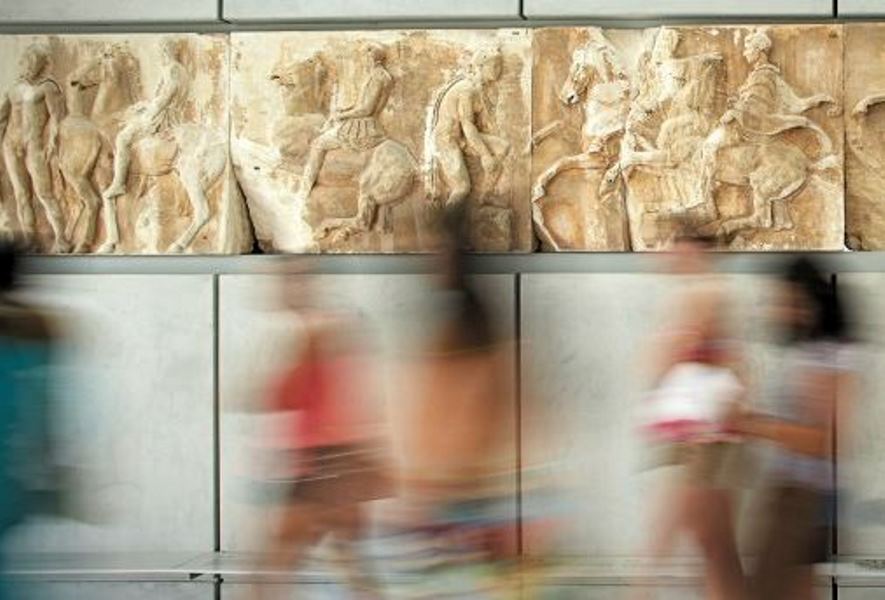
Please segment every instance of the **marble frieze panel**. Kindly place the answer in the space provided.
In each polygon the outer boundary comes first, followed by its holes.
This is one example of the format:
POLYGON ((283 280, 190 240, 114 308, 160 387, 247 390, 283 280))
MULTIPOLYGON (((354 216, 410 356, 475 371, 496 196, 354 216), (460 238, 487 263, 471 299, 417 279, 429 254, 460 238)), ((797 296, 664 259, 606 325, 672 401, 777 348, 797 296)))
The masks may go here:
POLYGON ((605 30, 597 28, 540 29, 534 36, 533 110, 533 213, 536 230, 545 248, 556 250, 649 250, 662 246, 677 229, 689 225, 696 232, 719 236, 727 247, 734 250, 835 249, 843 245, 842 26, 665 27, 643 30, 605 30))
POLYGON ((264 251, 383 252, 421 251, 430 248, 432 227, 445 207, 464 206, 468 215, 471 249, 479 251, 529 251, 533 244, 528 199, 530 103, 530 34, 525 30, 239 33, 232 35, 232 152, 237 175, 246 197, 259 244, 264 251))
POLYGON ((885 27, 879 24, 865 23, 846 25, 845 65, 846 141, 846 241, 849 248, 856 250, 885 250, 885 205, 881 193, 885 186, 885 27))
POLYGON ((630 29, 583 27, 524 29, 253 32, 218 34, 0 35, 0 235, 18 235, 37 253, 248 253, 255 237, 262 252, 395 253, 432 251, 438 223, 448 207, 465 209, 469 250, 488 252, 657 250, 683 229, 718 237, 724 248, 741 251, 879 249, 885 245, 885 213, 877 200, 885 158, 885 69, 880 69, 885 27, 876 24, 674 26, 630 29))
POLYGON ((0 36, 0 144, 3 158, 0 173, 0 196, 3 200, 0 230, 19 235, 34 251, 57 253, 234 253, 251 251, 252 241, 248 217, 229 165, 228 136, 229 47, 227 35, 168 34, 120 34, 116 35, 0 36))

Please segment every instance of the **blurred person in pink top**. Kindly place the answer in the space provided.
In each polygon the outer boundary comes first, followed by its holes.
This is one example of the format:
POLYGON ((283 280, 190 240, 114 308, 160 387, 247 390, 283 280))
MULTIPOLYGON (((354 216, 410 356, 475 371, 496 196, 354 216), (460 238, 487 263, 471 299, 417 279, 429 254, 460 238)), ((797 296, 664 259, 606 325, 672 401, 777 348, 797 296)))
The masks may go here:
POLYGON ((278 471, 273 483, 283 491, 267 548, 268 568, 273 571, 295 569, 308 551, 330 535, 338 553, 345 561, 349 582, 362 597, 375 597, 373 578, 358 556, 354 545, 366 531, 365 503, 388 496, 389 487, 384 472, 382 419, 376 406, 372 373, 372 365, 358 316, 346 310, 331 308, 321 301, 313 288, 313 278, 302 266, 296 275, 282 276, 283 303, 298 314, 302 327, 293 361, 274 381, 270 390, 270 410, 275 414, 274 449, 278 471))

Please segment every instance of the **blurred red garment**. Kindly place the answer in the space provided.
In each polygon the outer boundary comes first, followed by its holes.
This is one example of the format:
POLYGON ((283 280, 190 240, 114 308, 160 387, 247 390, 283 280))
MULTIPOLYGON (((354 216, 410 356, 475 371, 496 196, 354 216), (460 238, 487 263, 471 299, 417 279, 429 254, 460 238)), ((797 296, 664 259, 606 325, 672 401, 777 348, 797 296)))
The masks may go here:
POLYGON ((276 384, 272 397, 272 409, 283 412, 295 411, 294 418, 282 426, 281 441, 289 448, 297 449, 344 445, 359 443, 378 436, 371 423, 379 421, 367 413, 369 388, 366 382, 367 359, 360 356, 347 354, 325 357, 315 356, 316 352, 309 352, 308 356, 284 372, 276 384))

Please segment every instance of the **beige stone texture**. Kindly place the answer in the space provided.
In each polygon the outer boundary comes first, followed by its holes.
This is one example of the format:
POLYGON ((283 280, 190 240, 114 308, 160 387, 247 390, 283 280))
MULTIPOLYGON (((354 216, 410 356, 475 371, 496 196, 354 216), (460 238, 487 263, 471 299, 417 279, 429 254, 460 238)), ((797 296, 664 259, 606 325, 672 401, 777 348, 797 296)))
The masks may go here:
POLYGON ((779 26, 666 27, 644 30, 604 30, 597 28, 566 28, 538 30, 534 37, 533 120, 533 209, 536 232, 547 250, 650 250, 659 248, 682 228, 718 236, 726 247, 736 250, 837 249, 843 246, 842 26, 834 25, 785 25, 779 26))
POLYGON ((232 154, 237 176, 246 197, 260 247, 267 252, 415 252, 432 248, 432 225, 446 204, 467 207, 471 249, 482 251, 529 251, 533 244, 529 210, 530 36, 526 30, 437 31, 232 33, 232 154))
POLYGON ((0 36, 0 135, 3 151, 0 185, 3 214, 0 223, 10 233, 21 235, 35 252, 91 252, 137 254, 168 253, 238 253, 252 250, 252 237, 244 202, 233 179, 228 157, 228 43, 225 35, 169 34, 122 34, 114 35, 0 36))
POLYGON ((849 247, 856 250, 885 250, 885 203, 882 198, 885 187, 885 98, 885 25, 868 23, 846 25, 845 64, 849 65, 845 78, 845 122, 847 147, 846 152, 846 242, 849 247))

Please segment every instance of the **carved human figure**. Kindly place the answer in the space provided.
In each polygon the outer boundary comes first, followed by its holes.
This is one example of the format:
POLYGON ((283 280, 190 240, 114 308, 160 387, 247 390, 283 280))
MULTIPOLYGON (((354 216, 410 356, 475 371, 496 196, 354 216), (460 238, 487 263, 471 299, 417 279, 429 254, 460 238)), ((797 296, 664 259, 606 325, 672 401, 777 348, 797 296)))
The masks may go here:
POLYGON ((427 190, 430 198, 435 204, 440 202, 438 180, 439 174, 448 187, 449 193, 445 203, 447 207, 459 207, 474 190, 466 160, 466 153, 479 157, 485 185, 479 199, 492 192, 501 174, 503 162, 511 147, 509 141, 482 129, 481 123, 492 119, 493 108, 488 96, 488 88, 502 76, 503 62, 499 49, 483 49, 474 55, 467 75, 458 77, 447 83, 436 98, 429 124, 428 149, 427 190))
POLYGON ((0 105, 0 136, 2 143, 4 162, 14 191, 20 228, 25 238, 32 243, 35 230, 35 219, 31 202, 31 191, 35 195, 44 209, 54 235, 53 252, 67 252, 71 248, 65 234, 61 211, 53 190, 49 159, 55 154, 58 140, 59 124, 64 115, 64 101, 59 85, 45 74, 50 61, 48 48, 34 44, 26 49, 21 59, 19 80, 6 93, 0 105))
POLYGON ((699 113, 701 101, 706 100, 708 105, 716 94, 710 83, 715 83, 704 71, 710 67, 715 71, 722 67, 722 56, 717 53, 708 53, 677 58, 676 53, 681 42, 681 36, 677 30, 663 26, 657 33, 650 49, 640 60, 635 95, 628 115, 625 136, 627 152, 664 150, 655 138, 667 127, 666 122, 689 113, 699 113), (650 117, 655 114, 664 114, 664 121, 657 135, 648 131, 650 117))
POLYGON ((112 199, 125 193, 131 158, 131 146, 139 138, 153 134, 163 129, 168 129, 177 124, 179 109, 186 92, 188 83, 187 71, 179 61, 177 55, 178 40, 166 39, 161 44, 162 74, 154 95, 149 99, 135 103, 125 113, 126 124, 116 137, 114 152, 114 166, 112 182, 103 194, 104 199, 112 199))
POLYGON ((385 67, 386 53, 384 46, 374 42, 366 42, 363 46, 364 57, 369 63, 368 72, 357 101, 354 105, 342 110, 332 112, 323 132, 312 141, 307 161, 302 174, 299 195, 303 202, 307 200, 315 184, 326 155, 331 150, 346 148, 356 151, 369 150, 379 145, 387 136, 377 118, 386 106, 394 80, 385 67))
POLYGON ((700 203, 709 204, 714 202, 715 173, 720 152, 726 148, 749 143, 763 146, 769 144, 780 134, 790 130, 807 129, 815 135, 820 147, 820 153, 825 156, 831 155, 833 149, 831 140, 821 127, 802 114, 822 104, 832 104, 831 115, 836 116, 839 110, 834 99, 826 94, 817 94, 807 97, 800 97, 783 77, 779 68, 770 61, 769 54, 773 44, 770 37, 762 31, 756 31, 747 36, 744 42, 744 57, 751 66, 751 71, 734 98, 730 100, 730 107, 721 118, 719 124, 709 135, 702 146, 698 191, 700 203))
POLYGON ((708 53, 682 57, 674 56, 682 39, 675 29, 661 28, 654 40, 651 49, 641 58, 636 94, 627 121, 620 159, 620 167, 627 176, 637 166, 664 171, 658 180, 662 188, 660 196, 667 202, 662 212, 681 213, 690 209, 703 208, 695 217, 708 221, 716 218, 715 205, 699 205, 695 194, 697 171, 693 160, 697 147, 702 144, 716 123, 713 113, 716 90, 724 72, 723 57, 717 53, 708 53), (655 119, 661 124, 657 128, 651 124, 655 119))

